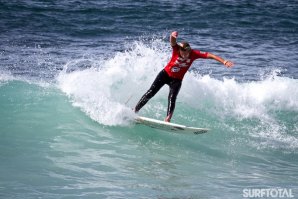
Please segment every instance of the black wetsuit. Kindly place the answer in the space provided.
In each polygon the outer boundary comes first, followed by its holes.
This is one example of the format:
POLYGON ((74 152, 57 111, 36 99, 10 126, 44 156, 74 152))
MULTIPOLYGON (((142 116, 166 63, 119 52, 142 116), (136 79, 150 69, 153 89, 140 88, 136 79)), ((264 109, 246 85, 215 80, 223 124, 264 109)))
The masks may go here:
POLYGON ((150 88, 142 97, 138 103, 135 108, 135 112, 137 112, 154 96, 165 84, 169 85, 170 89, 168 99, 168 103, 167 116, 172 115, 174 111, 176 99, 182 84, 182 80, 170 77, 164 69, 157 75, 157 76, 150 88))

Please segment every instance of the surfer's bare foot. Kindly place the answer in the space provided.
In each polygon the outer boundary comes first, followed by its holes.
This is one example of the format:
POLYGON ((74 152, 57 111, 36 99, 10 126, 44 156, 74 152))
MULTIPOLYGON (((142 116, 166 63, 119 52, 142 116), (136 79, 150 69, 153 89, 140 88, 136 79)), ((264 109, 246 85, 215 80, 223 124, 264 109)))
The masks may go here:
POLYGON ((170 116, 167 116, 164 121, 166 122, 170 122, 171 118, 170 116))

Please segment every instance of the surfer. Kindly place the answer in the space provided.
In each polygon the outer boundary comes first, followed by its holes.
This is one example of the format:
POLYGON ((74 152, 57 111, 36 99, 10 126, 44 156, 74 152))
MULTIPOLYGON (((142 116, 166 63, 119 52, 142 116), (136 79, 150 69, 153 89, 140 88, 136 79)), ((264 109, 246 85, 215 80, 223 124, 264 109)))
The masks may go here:
POLYGON ((159 72, 159 73, 149 89, 142 97, 135 107, 134 111, 137 113, 165 84, 169 85, 170 91, 169 89, 168 102, 167 115, 165 119, 166 122, 170 122, 174 112, 176 99, 182 84, 183 77, 190 67, 193 61, 200 58, 207 59, 213 59, 223 64, 228 68, 230 68, 234 65, 233 62, 224 59, 211 53, 192 49, 189 43, 185 42, 177 43, 178 31, 173 31, 170 36, 170 43, 172 47, 172 56, 170 60, 163 70, 159 72))

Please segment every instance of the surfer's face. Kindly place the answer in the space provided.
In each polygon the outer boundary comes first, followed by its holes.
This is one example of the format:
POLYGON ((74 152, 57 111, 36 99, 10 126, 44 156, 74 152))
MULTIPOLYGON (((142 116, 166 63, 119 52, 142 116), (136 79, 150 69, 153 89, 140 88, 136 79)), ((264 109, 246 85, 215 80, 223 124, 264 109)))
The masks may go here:
POLYGON ((180 53, 181 57, 185 59, 186 58, 188 58, 190 54, 190 50, 183 50, 181 47, 180 49, 180 53))

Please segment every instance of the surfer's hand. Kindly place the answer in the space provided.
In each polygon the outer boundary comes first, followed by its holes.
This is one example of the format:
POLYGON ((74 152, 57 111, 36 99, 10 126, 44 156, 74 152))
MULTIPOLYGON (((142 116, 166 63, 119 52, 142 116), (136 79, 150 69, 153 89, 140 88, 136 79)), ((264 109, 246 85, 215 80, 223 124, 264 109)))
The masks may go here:
POLYGON ((224 65, 228 68, 232 68, 230 67, 234 66, 234 63, 228 60, 226 60, 225 62, 224 60, 224 65))
POLYGON ((171 36, 175 38, 179 37, 178 36, 178 32, 176 31, 175 31, 171 33, 171 36))

